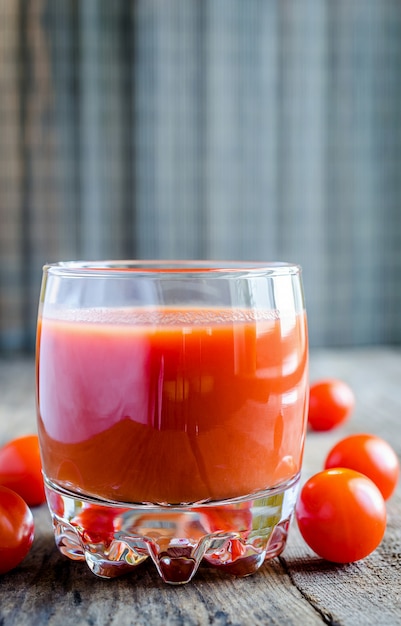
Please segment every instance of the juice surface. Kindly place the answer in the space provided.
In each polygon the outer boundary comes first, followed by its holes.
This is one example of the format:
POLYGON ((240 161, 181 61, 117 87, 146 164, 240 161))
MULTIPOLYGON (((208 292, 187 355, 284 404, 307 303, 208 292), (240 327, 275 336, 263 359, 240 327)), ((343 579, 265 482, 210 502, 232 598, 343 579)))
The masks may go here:
POLYGON ((280 318, 274 311, 236 311, 234 321, 230 310, 163 310, 158 313, 132 309, 123 312, 108 310, 102 322, 88 311, 70 319, 40 318, 38 323, 37 370, 38 423, 45 475, 53 482, 75 492, 128 503, 152 502, 173 504, 225 499, 252 493, 287 481, 300 470, 306 421, 307 351, 306 317, 302 314, 280 318))

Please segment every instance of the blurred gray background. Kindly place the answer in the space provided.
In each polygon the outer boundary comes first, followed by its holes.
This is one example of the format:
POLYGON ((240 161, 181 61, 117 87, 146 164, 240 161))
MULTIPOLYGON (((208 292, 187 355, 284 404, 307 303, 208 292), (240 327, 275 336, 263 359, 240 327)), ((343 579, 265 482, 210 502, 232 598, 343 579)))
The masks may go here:
POLYGON ((62 259, 139 258, 204 258, 293 261, 302 264, 312 346, 345 346, 401 343, 401 1, 393 0, 0 0, 0 353, 33 349, 42 264, 62 259))

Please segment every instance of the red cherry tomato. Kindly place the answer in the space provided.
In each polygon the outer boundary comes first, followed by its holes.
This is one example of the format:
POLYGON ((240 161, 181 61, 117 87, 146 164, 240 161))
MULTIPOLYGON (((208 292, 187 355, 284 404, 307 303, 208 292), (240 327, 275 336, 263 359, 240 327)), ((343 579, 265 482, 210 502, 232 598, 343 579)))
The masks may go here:
POLYGON ((343 467, 355 470, 367 476, 374 482, 381 492, 384 499, 387 500, 393 493, 396 487, 398 481, 400 468, 399 460, 395 452, 389 444, 381 438, 370 434, 353 434, 339 441, 330 451, 327 456, 324 467, 327 469, 335 467, 343 467))
POLYGON ((346 563, 357 561, 366 557, 381 543, 386 527, 386 505, 380 491, 372 481, 361 473, 345 468, 336 468, 321 471, 307 481, 301 491, 296 506, 296 518, 301 535, 312 550, 321 557, 331 562, 346 563))
POLYGON ((32 513, 25 501, 15 492, 5 487, 0 487, 0 574, 6 573, 17 566, 29 552, 34 538, 34 525, 32 513))
POLYGON ((336 379, 326 379, 317 381, 310 386, 309 403, 308 424, 311 429, 317 431, 326 431, 337 427, 344 423, 349 417, 354 407, 355 403, 354 395, 350 387, 343 381, 336 379))
POLYGON ((45 501, 45 496, 38 439, 37 435, 27 435, 12 440, 5 445, 0 450, 0 485, 7 487, 18 493, 25 501, 30 506, 35 506, 41 504, 45 501))

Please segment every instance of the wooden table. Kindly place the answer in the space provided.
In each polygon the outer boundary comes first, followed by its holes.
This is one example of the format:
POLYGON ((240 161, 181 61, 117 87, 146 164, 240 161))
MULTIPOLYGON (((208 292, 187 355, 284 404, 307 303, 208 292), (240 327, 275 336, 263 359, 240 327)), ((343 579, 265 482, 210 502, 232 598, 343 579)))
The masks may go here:
MULTIPOLYGON (((377 550, 363 561, 343 566, 329 564, 316 557, 304 543, 294 523, 287 547, 281 557, 265 564, 255 575, 242 579, 232 578, 218 571, 202 568, 188 585, 170 586, 163 583, 150 562, 131 575, 112 580, 103 580, 94 576, 84 563, 71 561, 61 555, 55 547, 47 508, 43 506, 34 510, 36 533, 32 550, 21 565, 13 571, 0 577, 0 626, 44 625, 49 626, 111 625, 116 626, 128 624, 152 626, 160 624, 185 625, 211 624, 215 626, 256 624, 281 625, 380 625, 393 626, 401 623, 401 485, 388 504, 388 526, 384 540, 377 550)), ((325 455, 333 443, 348 433, 366 431, 378 434, 387 439, 401 457, 401 350, 386 347, 343 351, 326 350, 311 352, 311 379, 327 376, 337 376, 349 382, 356 393, 357 403, 353 416, 346 426, 329 434, 307 434, 303 479, 321 469, 325 455)), ((34 366, 32 358, 0 361, 0 444, 15 436, 35 431, 34 366)))

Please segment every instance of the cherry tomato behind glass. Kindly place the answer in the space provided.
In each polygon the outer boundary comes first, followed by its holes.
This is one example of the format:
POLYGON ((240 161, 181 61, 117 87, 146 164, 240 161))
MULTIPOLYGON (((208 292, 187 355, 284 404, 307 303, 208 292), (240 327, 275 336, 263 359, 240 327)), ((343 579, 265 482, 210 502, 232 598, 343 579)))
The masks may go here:
POLYGON ((12 440, 5 445, 0 450, 0 485, 5 486, 19 494, 26 502, 30 506, 35 506, 41 504, 45 501, 45 496, 39 447, 38 437, 35 435, 27 435, 12 440))
POLYGON ((332 378, 333 379, 325 379, 312 383, 310 387, 309 400, 308 425, 312 430, 319 431, 327 431, 337 427, 344 423, 350 416, 355 404, 355 397, 350 387, 344 382, 340 380, 332 378))

